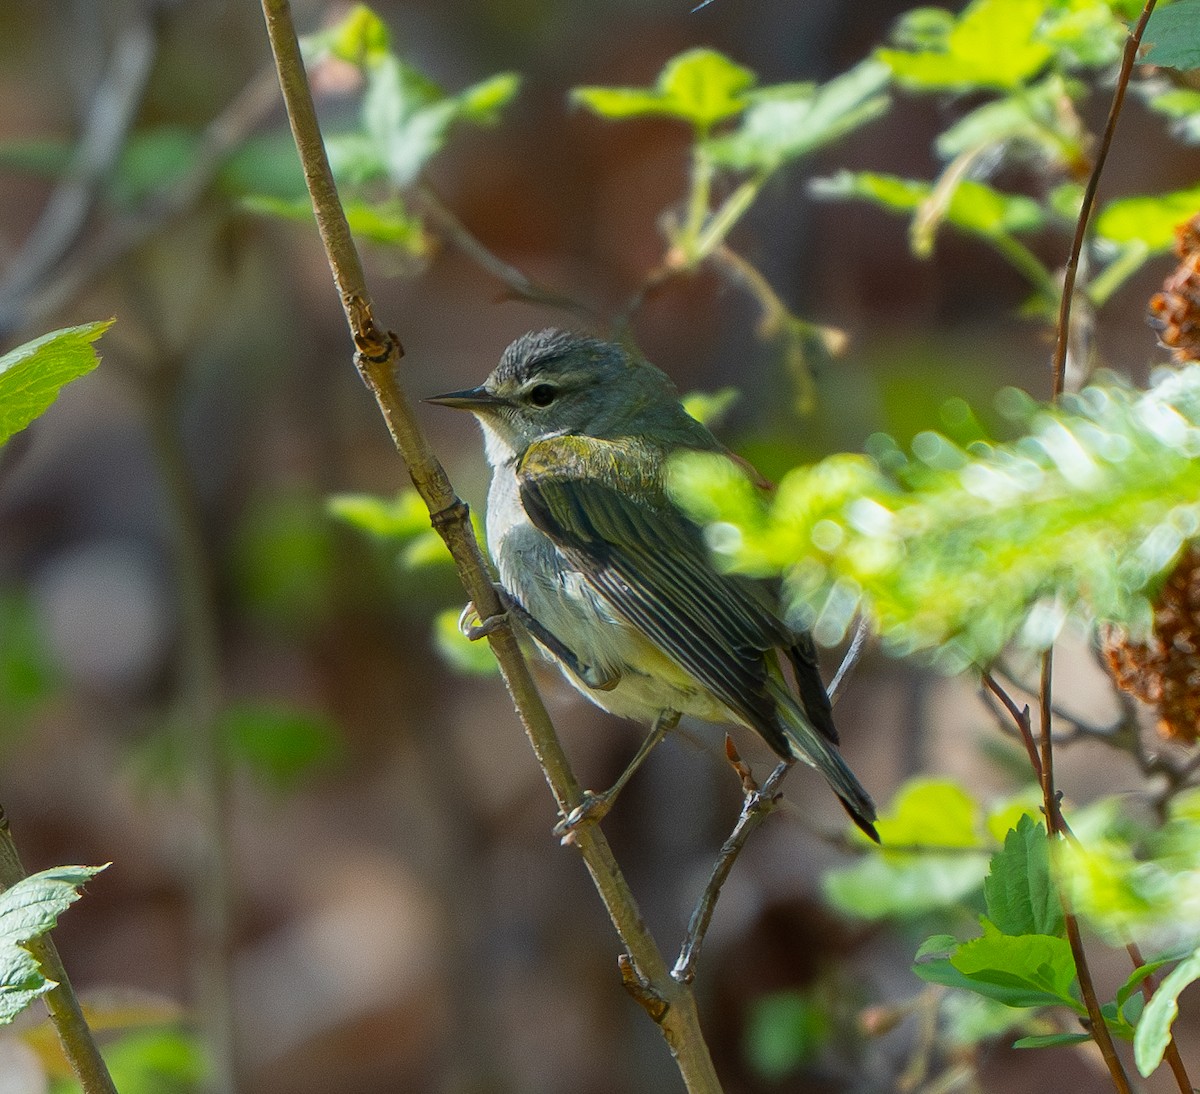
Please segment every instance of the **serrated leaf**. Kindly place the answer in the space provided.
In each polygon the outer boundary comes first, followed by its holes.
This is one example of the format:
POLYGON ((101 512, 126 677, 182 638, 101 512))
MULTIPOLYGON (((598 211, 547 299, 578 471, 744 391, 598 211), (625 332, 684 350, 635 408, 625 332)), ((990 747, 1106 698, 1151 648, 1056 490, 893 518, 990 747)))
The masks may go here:
POLYGON ((1145 63, 1182 70, 1200 69, 1200 0, 1178 0, 1170 5, 1156 8, 1152 14, 1143 34, 1144 51, 1140 60, 1145 63))
POLYGON ((1062 1000, 1055 994, 1023 984, 999 983, 967 976, 954 967, 949 959, 941 958, 913 965, 913 971, 916 976, 926 982, 974 993, 1012 1008, 1033 1008, 1061 1004, 1062 1000))
POLYGON ((1077 1045, 1091 1040, 1091 1036, 1086 1033, 1055 1033, 1057 1034, 1038 1035, 1023 1037, 1013 1042, 1013 1048, 1024 1049, 1046 1048, 1077 1045))
POLYGON ((764 89, 754 94, 753 101, 737 129, 727 136, 708 140, 703 146, 705 153, 716 164, 737 170, 772 171, 784 163, 793 160, 829 143, 884 113, 889 105, 888 96, 879 93, 887 84, 888 72, 884 66, 868 59, 824 85, 796 84, 764 89))
POLYGON ((57 985, 44 977, 36 961, 22 945, 44 935, 54 927, 60 914, 81 897, 80 888, 107 867, 64 866, 48 869, 24 878, 0 894, 0 1024, 9 1022, 36 998, 57 985))
POLYGON ((1063 914, 1058 895, 1050 875, 1049 850, 1045 828, 1027 815, 1022 815, 1015 828, 1007 833, 1003 849, 992 857, 989 874, 983 885, 989 919, 1004 933, 1013 936, 1030 934, 1061 936, 1063 932, 1063 914))
POLYGON ((1185 189, 1159 195, 1145 195, 1117 199, 1107 204, 1096 218, 1095 229, 1098 236, 1113 243, 1121 245, 1136 241, 1142 242, 1153 252, 1169 251, 1174 243, 1174 230, 1177 225, 1188 220, 1200 210, 1200 185, 1185 189))
POLYGON ((1042 0, 974 0, 953 25, 949 26, 935 47, 912 51, 888 49, 878 50, 875 56, 889 66, 898 82, 915 90, 948 90, 963 91, 974 88, 1016 90, 1038 74, 1053 55, 1052 47, 1037 38, 1036 31, 1046 9, 1042 0))
POLYGON ((1145 1007, 1137 1025, 1134 1041, 1135 1062, 1141 1075, 1146 1078, 1159 1066, 1171 1037, 1171 1027, 1178 1014, 1178 997, 1183 990, 1200 977, 1200 949, 1181 963, 1164 978, 1145 1007))
POLYGON ((63 329, 47 334, 16 348, 0 358, 0 445, 39 416, 52 404, 62 387, 95 368, 100 359, 91 344, 112 325, 114 319, 63 329))
POLYGON ((486 640, 472 641, 463 635, 459 627, 460 609, 453 608, 442 611, 435 617, 433 633, 435 648, 451 667, 466 675, 487 676, 498 674, 498 663, 486 640))
POLYGON ((281 790, 291 789, 305 777, 335 761, 341 750, 341 737, 335 725, 325 716, 317 712, 284 704, 261 702, 245 702, 227 708, 220 717, 219 730, 227 755, 232 762, 249 770, 265 782, 281 790))
POLYGON ((706 131, 714 125, 740 113, 747 106, 746 94, 758 80, 754 72, 737 64, 717 51, 709 49, 693 49, 679 55, 667 62, 652 89, 596 87, 578 87, 571 92, 571 99, 600 116, 615 119, 644 116, 667 116, 689 122, 699 130, 706 131))
POLYGON ((1072 992, 1076 971, 1070 946, 1065 938, 1039 934, 1005 935, 985 917, 981 922, 984 930, 981 937, 963 943, 949 958, 950 964, 975 985, 981 984, 1045 994, 1078 1010, 1082 1007, 1072 992))

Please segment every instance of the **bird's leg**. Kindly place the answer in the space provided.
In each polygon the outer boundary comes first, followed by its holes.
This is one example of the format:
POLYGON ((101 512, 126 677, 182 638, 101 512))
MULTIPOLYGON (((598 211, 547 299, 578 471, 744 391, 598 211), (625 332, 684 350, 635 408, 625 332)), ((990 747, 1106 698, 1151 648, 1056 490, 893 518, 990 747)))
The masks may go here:
POLYGON ((556 825, 553 831, 556 836, 565 837, 585 822, 594 823, 602 819, 611 808, 619 794, 653 749, 678 722, 681 715, 674 711, 665 711, 660 713, 637 752, 613 785, 606 791, 599 793, 584 790, 581 803, 556 825))
POLYGON ((468 603, 460 616, 459 629, 468 639, 475 641, 488 635, 500 624, 512 618, 520 622, 527 632, 564 664, 590 688, 601 690, 611 690, 619 681, 619 675, 605 673, 596 666, 583 662, 574 652, 537 620, 513 597, 497 583, 496 589, 505 611, 475 624, 470 622, 472 616, 478 614, 473 602, 468 603))

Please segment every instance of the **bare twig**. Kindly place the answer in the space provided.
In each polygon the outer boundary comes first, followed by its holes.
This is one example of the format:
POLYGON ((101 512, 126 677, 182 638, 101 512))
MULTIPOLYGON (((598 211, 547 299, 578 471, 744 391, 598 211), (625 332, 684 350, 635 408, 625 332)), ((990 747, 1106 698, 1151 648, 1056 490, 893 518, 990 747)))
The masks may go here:
POLYGON ((1056 330, 1056 343, 1052 363, 1053 396, 1057 398, 1064 392, 1067 352, 1071 330, 1071 313, 1075 282, 1087 228, 1094 207, 1100 177, 1111 145, 1129 81, 1145 28, 1154 9, 1156 0, 1146 0, 1138 22, 1127 37, 1117 81, 1106 124, 1094 164, 1085 189, 1065 272, 1056 330))
POLYGON ((233 883, 228 776, 218 726, 222 697, 220 647, 213 577, 196 488, 173 418, 171 378, 179 373, 169 359, 162 359, 147 393, 150 430, 164 487, 166 519, 174 557, 175 581, 182 624, 172 730, 180 737, 193 763, 195 783, 193 797, 199 820, 194 833, 190 883, 193 942, 191 968, 209 1065, 204 1085, 211 1094, 233 1094, 237 1089, 237 1058, 231 973, 233 883))
POLYGON ((985 686, 1005 708, 1011 717, 1026 748, 1033 770, 1040 785, 1042 779, 1041 760, 1031 731, 1029 707, 1019 708, 1015 702, 987 671, 981 675, 985 686))
POLYGON ((517 268, 499 258, 468 230, 427 181, 422 181, 417 192, 428 214, 435 225, 455 246, 485 270, 503 283, 513 298, 565 311, 577 316, 588 323, 596 323, 599 317, 596 311, 584 303, 541 284, 529 277, 517 268))
POLYGON ((207 128, 189 170, 143 208, 106 225, 72 262, 43 283, 37 294, 22 303, 20 310, 0 306, 0 336, 18 325, 38 327, 45 318, 61 308, 97 278, 152 237, 165 224, 196 204, 227 158, 266 117, 276 103, 274 73, 267 69, 254 78, 207 128))
MULTIPOLYGON (((677 981, 689 983, 693 980, 705 936, 710 925, 717 901, 736 860, 751 835, 776 808, 782 797, 781 786, 794 761, 780 761, 760 789, 756 785, 748 767, 742 762, 728 735, 726 736, 726 755, 742 783, 744 796, 743 807, 733 830, 722 846, 706 884, 693 910, 678 957, 671 974, 677 981)), ((848 649, 828 689, 831 703, 836 703, 851 673, 860 660, 869 636, 869 627, 865 620, 860 620, 848 649)))
MULTIPOLYGON (((49 935, 23 944, 37 961, 45 977, 57 984, 43 998, 69 1063, 79 1080, 85 1094, 118 1094, 85 1019, 55 945, 49 935)), ((0 893, 27 876, 11 834, 7 817, 0 808, 0 893)))
MULTIPOLYGON (((502 608, 473 533, 467 512, 418 426, 394 373, 402 351, 396 335, 377 328, 361 267, 330 172, 287 0, 263 0, 262 4, 280 83, 322 238, 356 348, 355 363, 376 399, 415 486, 430 510, 432 523, 447 543, 467 593, 483 618, 502 615, 502 608)), ((631 961, 625 982, 639 984, 639 1000, 659 1025, 689 1091, 716 1094, 721 1088, 700 1029, 695 999, 688 987, 671 979, 662 955, 643 924, 636 902, 601 830, 594 824, 579 828, 575 841, 631 961)), ((582 801, 582 794, 523 658, 510 625, 493 626, 487 637, 562 816, 568 815, 582 801)))
POLYGON ((156 40, 149 15, 143 12, 132 18, 119 34, 112 51, 108 70, 91 97, 90 108, 82 133, 62 179, 52 191, 38 219, 14 260, 9 264, 0 288, 0 330, 16 324, 25 307, 77 240, 84 227, 102 183, 109 176, 119 156, 138 107, 156 52, 156 40))

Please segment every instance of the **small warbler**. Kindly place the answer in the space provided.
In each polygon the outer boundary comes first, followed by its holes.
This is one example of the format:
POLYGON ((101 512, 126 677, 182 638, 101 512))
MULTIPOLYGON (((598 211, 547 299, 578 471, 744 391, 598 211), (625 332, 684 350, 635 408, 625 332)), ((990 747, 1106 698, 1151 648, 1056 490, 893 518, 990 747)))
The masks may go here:
POLYGON ((482 386, 431 398, 428 402, 472 412, 481 424, 492 477, 487 506, 487 541, 499 575, 505 604, 579 692, 612 714, 653 724, 653 731, 616 785, 603 795, 589 794, 560 830, 603 813, 642 759, 681 715, 751 727, 785 760, 802 760, 820 771, 857 825, 875 840, 875 805, 837 751, 838 737, 810 635, 794 630, 781 618, 777 587, 763 580, 719 572, 709 556, 701 530, 672 503, 665 488, 668 459, 679 450, 726 452, 706 427, 687 414, 666 374, 618 345, 554 329, 517 338, 482 386), (789 690, 779 663, 781 649, 793 666, 799 696, 789 690))

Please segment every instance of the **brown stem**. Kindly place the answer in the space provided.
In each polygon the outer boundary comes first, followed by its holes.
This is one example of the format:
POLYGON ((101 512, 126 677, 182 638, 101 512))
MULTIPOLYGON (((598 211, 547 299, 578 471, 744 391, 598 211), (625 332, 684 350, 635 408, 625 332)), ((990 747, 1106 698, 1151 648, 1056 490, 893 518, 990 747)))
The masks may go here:
POLYGON ((1136 25, 1127 38, 1117 81, 1105 128, 1094 165, 1086 186, 1065 272, 1056 331, 1056 343, 1052 363, 1053 396, 1057 399, 1064 392, 1067 351, 1070 333, 1070 318, 1075 282, 1087 227, 1094 206, 1099 181, 1113 138, 1132 70, 1145 28, 1154 9, 1156 0, 1147 0, 1136 25))
POLYGON ((1040 785, 1042 781, 1042 770, 1041 761, 1031 730, 1028 705, 1020 709, 1014 701, 989 672, 983 672, 982 677, 983 682, 989 691, 996 697, 1009 713, 1017 727, 1028 754, 1032 768, 1040 785))
MULTIPOLYGON (((281 87, 330 267, 341 298, 356 349, 355 362, 375 398, 414 483, 430 511, 432 523, 448 545, 467 593, 483 619, 501 615, 503 611, 471 527, 466 506, 459 500, 416 421, 394 374, 402 349, 395 334, 381 331, 374 323, 369 293, 329 167, 287 0, 261 0, 281 87)), ((578 828, 574 839, 632 963, 624 981, 639 985, 639 1000, 655 1001, 647 1010, 655 1017, 689 1091, 716 1094, 721 1088, 700 1029, 694 996, 687 986, 672 980, 662 956, 641 919, 639 908, 602 832, 594 824, 578 828)), ((531 744, 564 817, 583 800, 580 790, 509 625, 493 626, 488 637, 531 744)))
MULTIPOLYGON (((43 998, 67 1059, 81 1084, 84 1094, 118 1094, 85 1019, 55 945, 48 934, 23 944, 38 963, 44 975, 57 984, 43 998)), ((0 893, 27 876, 10 831, 7 817, 0 808, 0 893)))
MULTIPOLYGON (((1193 1087, 1185 1067, 1172 1030, 1164 1056, 1174 1075, 1181 1094, 1193 1094, 1193 1087)), ((1148 1004, 1158 986, 1158 981, 1154 974, 1148 974, 1142 982, 1141 990, 1144 1000, 1148 1004)), ((1146 962, 1136 943, 1130 942, 1126 947, 1135 969, 1141 968, 1146 962)))
MULTIPOLYGON (((1100 1049, 1115 1089, 1121 1094, 1130 1094, 1131 1088, 1103 1015, 1084 949, 1077 919, 1073 912, 1065 886, 1059 883, 1056 887, 1063 911, 1065 930, 1075 963, 1082 997, 1089 1016, 1089 1031, 1100 1049)), ((1052 651, 1047 650, 1043 657, 1039 691, 1042 793, 1049 840, 1055 840, 1067 834, 1054 781, 1052 731, 1052 680, 1053 664, 1052 651)))

